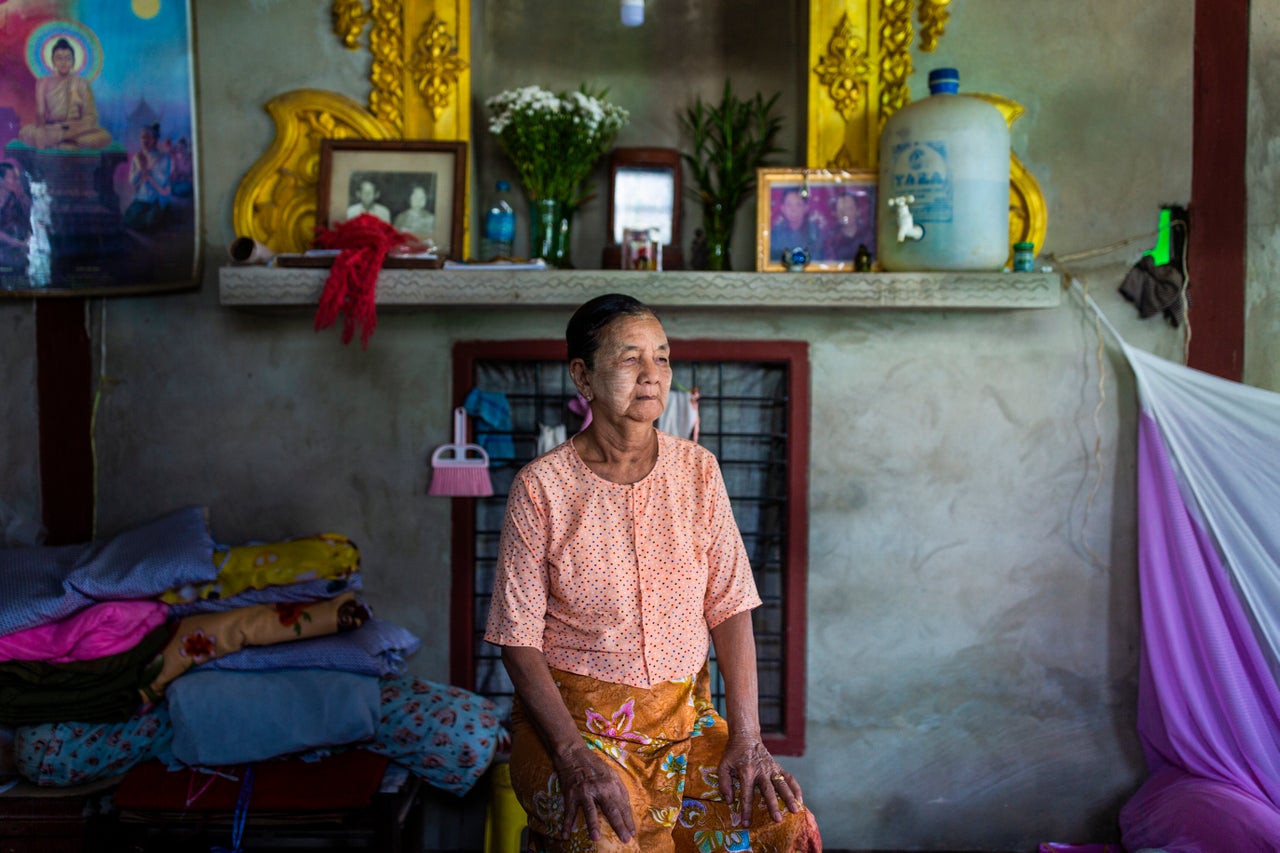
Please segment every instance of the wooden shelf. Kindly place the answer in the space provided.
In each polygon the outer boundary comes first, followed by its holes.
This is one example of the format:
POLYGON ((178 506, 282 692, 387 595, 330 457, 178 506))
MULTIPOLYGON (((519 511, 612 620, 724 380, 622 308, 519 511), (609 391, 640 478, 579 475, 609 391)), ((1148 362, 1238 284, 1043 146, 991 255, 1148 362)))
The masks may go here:
MULTIPOLYGON (((379 277, 377 295, 378 306, 531 307, 572 307, 605 292, 623 292, 655 307, 831 309, 889 308, 894 309, 997 309, 1050 308, 1059 305, 1062 286, 1059 272, 1008 273, 793 273, 573 270, 524 271, 384 269, 379 277)), ((225 266, 219 270, 220 302, 226 306, 304 306, 317 304, 328 275, 328 269, 225 266)))

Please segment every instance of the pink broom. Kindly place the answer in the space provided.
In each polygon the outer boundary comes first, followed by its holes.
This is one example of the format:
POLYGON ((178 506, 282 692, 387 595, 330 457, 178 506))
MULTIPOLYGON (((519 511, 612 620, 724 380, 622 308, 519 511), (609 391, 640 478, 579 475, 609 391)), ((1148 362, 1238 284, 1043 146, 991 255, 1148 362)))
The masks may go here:
POLYGON ((428 494, 440 496, 478 497, 493 495, 493 489, 488 470, 489 460, 487 452, 480 445, 466 443, 467 429, 467 415, 464 407, 456 407, 454 411, 453 443, 439 446, 432 454, 431 461, 433 472, 428 494))

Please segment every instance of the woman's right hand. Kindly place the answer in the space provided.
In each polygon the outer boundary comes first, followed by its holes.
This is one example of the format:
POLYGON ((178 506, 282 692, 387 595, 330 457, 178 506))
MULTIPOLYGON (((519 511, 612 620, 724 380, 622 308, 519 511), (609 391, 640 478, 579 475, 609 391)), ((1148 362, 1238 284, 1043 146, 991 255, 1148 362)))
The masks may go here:
POLYGON ((635 836, 635 827, 627 791, 617 774, 584 744, 579 744, 566 756, 555 761, 565 805, 564 818, 560 834, 561 839, 569 839, 580 809, 584 817, 592 842, 598 842, 600 838, 600 815, 607 820, 620 841, 628 844, 635 836))

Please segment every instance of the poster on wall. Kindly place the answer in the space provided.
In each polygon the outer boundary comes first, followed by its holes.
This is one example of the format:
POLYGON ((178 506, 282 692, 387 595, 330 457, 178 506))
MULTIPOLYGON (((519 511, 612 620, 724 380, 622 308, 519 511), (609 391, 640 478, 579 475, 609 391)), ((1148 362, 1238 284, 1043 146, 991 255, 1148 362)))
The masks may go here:
POLYGON ((199 217, 197 190, 191 14, 188 0, 0 0, 0 296, 109 295, 189 288, 197 284, 199 217))

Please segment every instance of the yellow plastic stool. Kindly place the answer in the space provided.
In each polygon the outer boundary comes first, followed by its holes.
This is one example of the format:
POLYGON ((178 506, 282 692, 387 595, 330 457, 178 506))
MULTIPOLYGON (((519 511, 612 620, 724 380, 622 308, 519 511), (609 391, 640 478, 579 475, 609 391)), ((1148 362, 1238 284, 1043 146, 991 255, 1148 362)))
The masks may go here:
POLYGON ((520 853, 523 833, 528 819, 512 788, 509 763, 503 762, 492 766, 490 770, 491 799, 487 810, 484 847, 485 853, 520 853))

